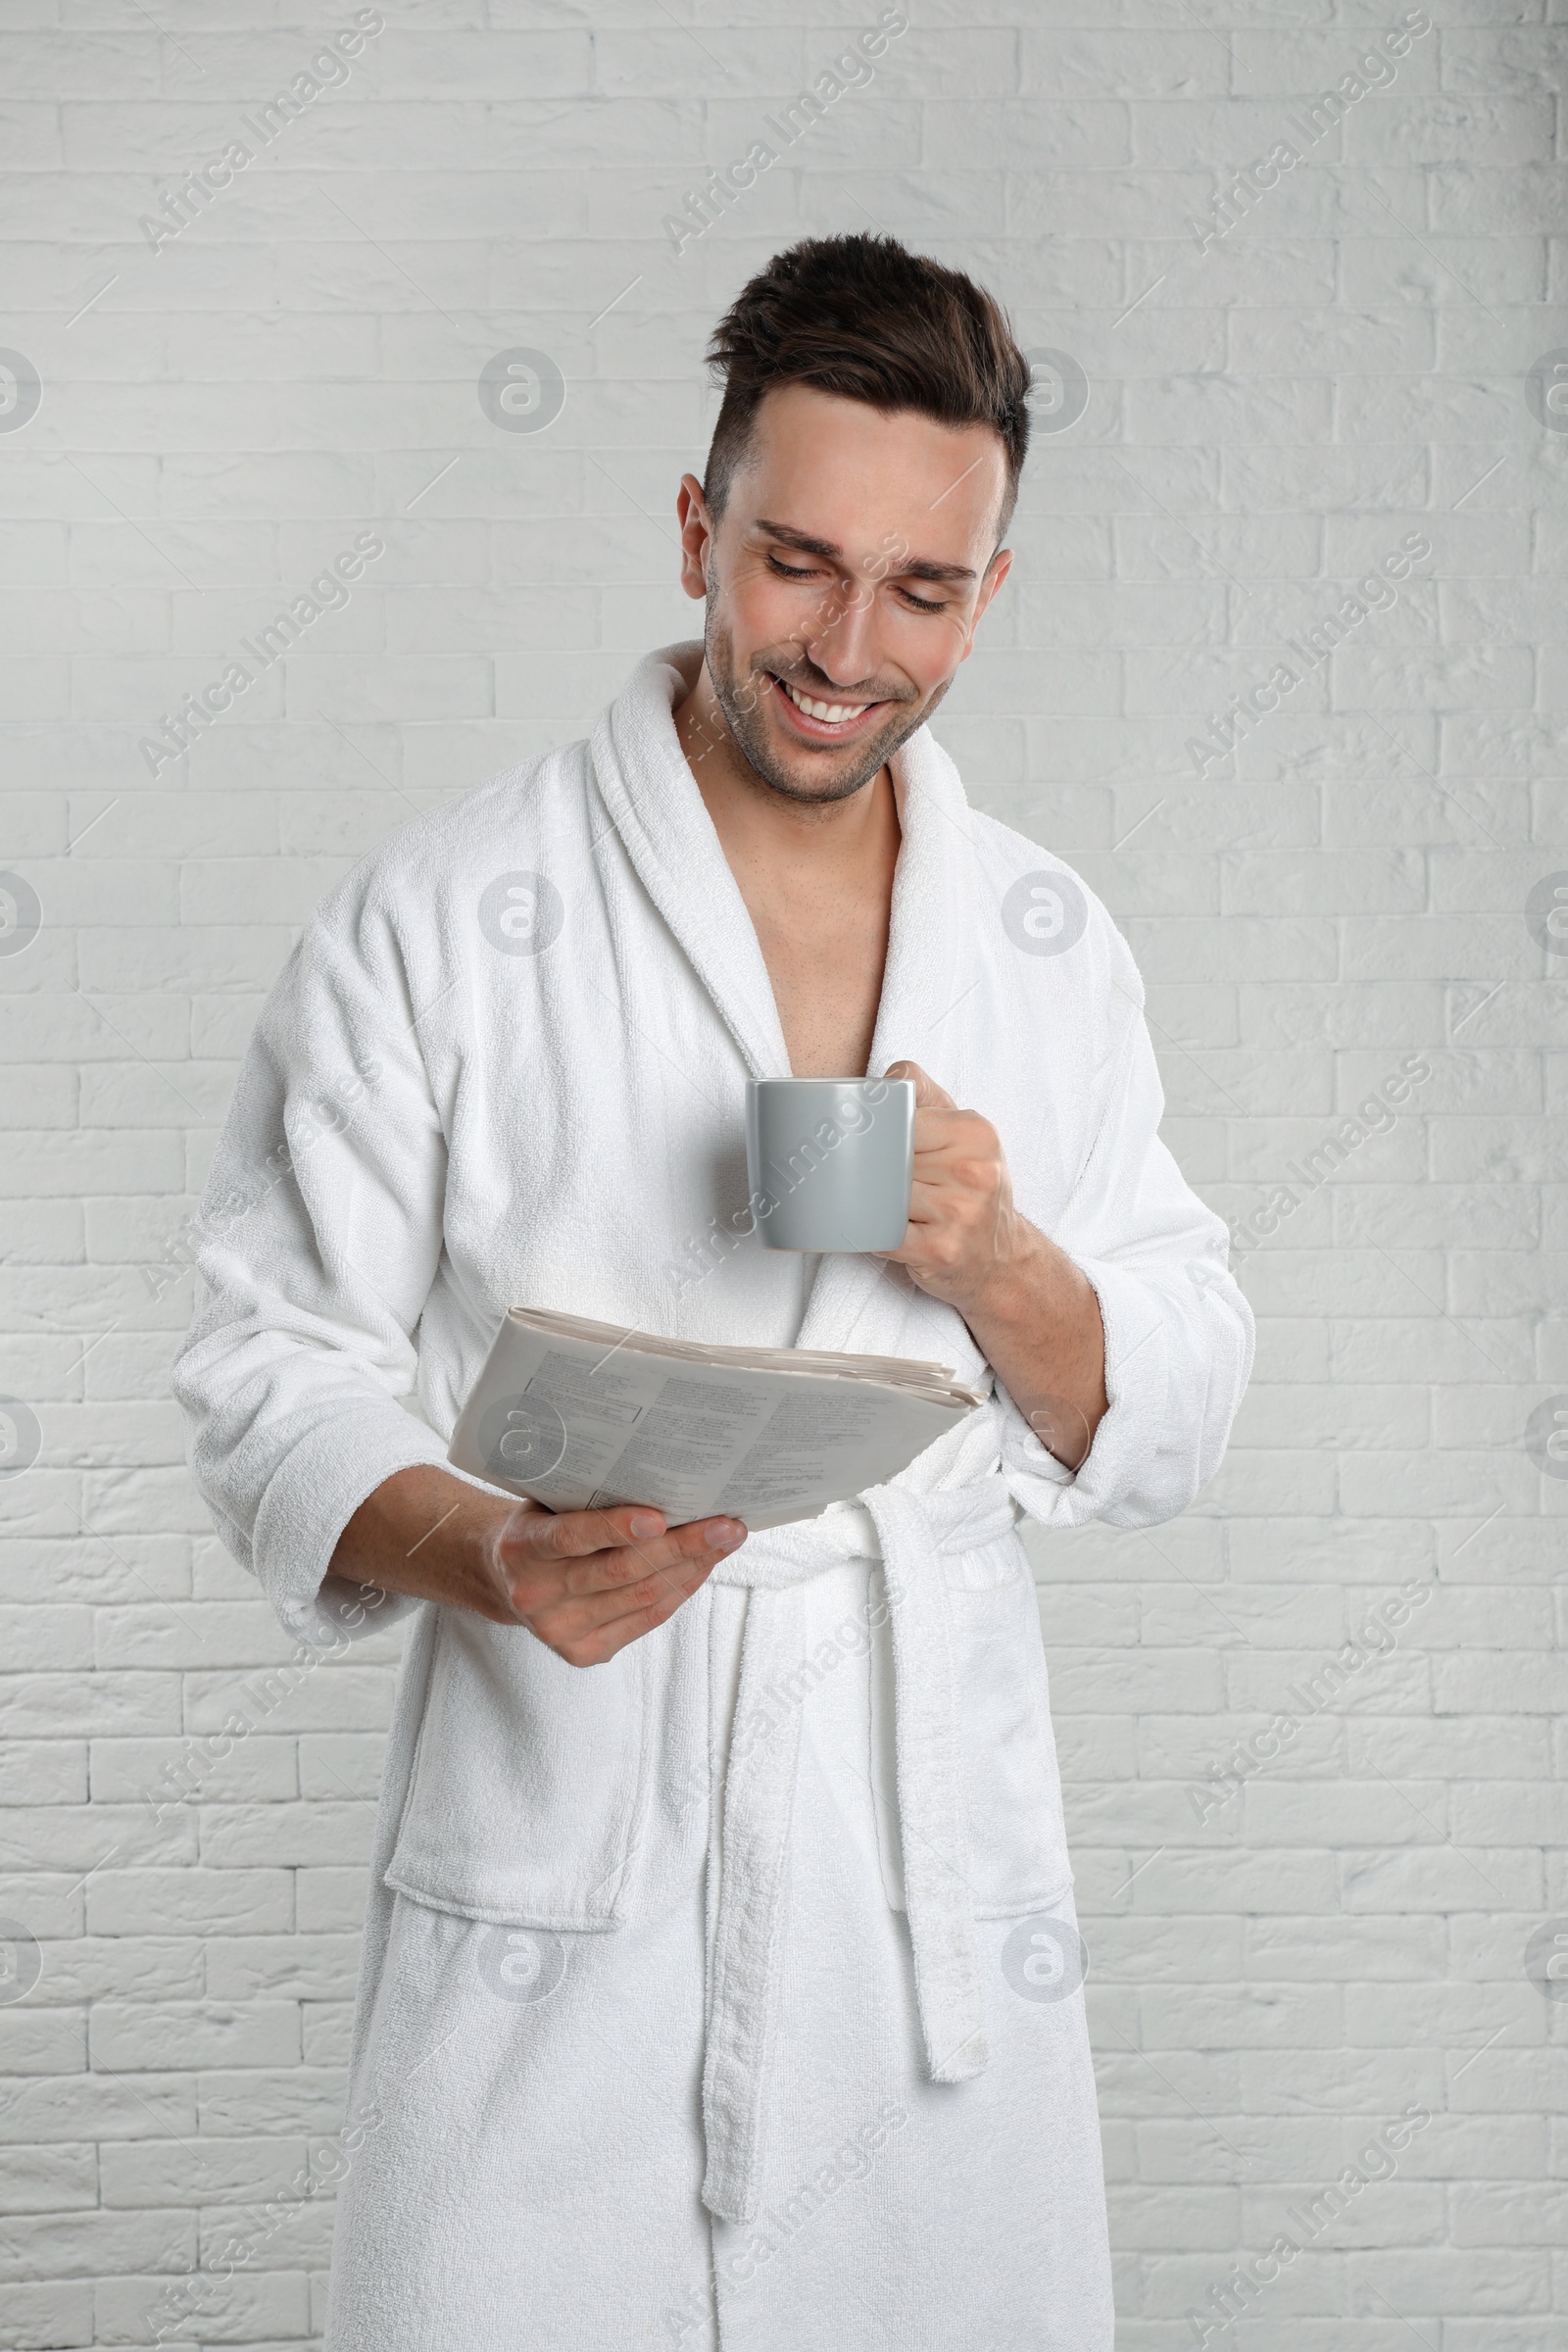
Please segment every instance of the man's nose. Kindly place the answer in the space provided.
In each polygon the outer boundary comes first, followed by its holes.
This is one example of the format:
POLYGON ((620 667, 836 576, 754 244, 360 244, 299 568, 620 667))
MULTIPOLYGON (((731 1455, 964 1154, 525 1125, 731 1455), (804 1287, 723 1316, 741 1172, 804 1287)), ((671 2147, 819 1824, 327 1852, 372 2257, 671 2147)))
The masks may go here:
POLYGON ((803 648, 821 672, 836 685, 847 687, 875 673, 875 595, 863 585, 852 583, 836 589, 823 602, 803 648))

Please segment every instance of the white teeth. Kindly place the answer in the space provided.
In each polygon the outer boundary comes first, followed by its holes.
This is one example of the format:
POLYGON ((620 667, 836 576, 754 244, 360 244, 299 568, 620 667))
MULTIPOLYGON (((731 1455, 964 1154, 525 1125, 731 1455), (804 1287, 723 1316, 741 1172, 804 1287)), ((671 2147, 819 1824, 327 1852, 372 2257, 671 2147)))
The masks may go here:
POLYGON ((777 680, 792 701, 810 716, 831 723, 838 723, 860 714, 869 706, 865 704, 848 705, 829 704, 808 698, 782 680, 777 680))

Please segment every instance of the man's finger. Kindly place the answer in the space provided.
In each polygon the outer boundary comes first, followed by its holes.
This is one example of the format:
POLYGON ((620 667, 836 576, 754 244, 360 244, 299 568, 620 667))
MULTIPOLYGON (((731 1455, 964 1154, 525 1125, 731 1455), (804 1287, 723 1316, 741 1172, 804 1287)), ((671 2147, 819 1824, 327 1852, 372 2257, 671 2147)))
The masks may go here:
POLYGON ((917 1108, 914 1123, 914 1147, 916 1159, 968 1160, 978 1165, 989 1165, 997 1158, 998 1149, 994 1135, 983 1130, 972 1114, 959 1111, 956 1107, 933 1103, 917 1108))
POLYGON ((564 1654, 591 1644, 594 1662, 600 1662, 630 1642, 666 1620, 699 1589, 717 1564, 719 1554, 705 1551, 683 1562, 680 1569, 641 1579, 635 1587, 581 1596, 540 1612, 534 1621, 534 1631, 564 1654))
POLYGON ((703 1548, 718 1554, 736 1547, 746 1534, 743 1523, 726 1517, 690 1523, 638 1540, 628 1535, 631 1528, 663 1529, 662 1514, 618 1506, 614 1510, 523 1516, 503 1536, 502 1562, 513 1576, 532 1570, 553 1571, 563 1579, 563 1591, 575 1596, 623 1588, 642 1577, 676 1570, 703 1548))
POLYGON ((685 1524, 651 1543, 632 1543, 582 1557, 564 1569, 564 1591, 572 1595, 612 1592, 621 1596, 625 1588, 651 1576, 664 1578, 683 1574, 695 1558, 708 1553, 716 1558, 737 1547, 745 1533, 733 1522, 715 1520, 685 1524))
POLYGON ((888 1066, 885 1075, 892 1080, 912 1079, 915 1085, 915 1112, 927 1108, 943 1108, 952 1110, 957 1107, 951 1096, 913 1060, 903 1059, 888 1066))
POLYGON ((917 1225, 949 1222, 968 1218, 978 1219, 991 1212, 992 1198, 977 1188, 959 1185, 950 1177, 925 1178, 916 1173, 911 1189, 909 1223, 917 1225))
POLYGON ((617 1506, 612 1509, 580 1510, 556 1513, 546 1509, 515 1514, 502 1537, 508 1548, 519 1547, 527 1556, 541 1560, 566 1559, 625 1545, 628 1542, 657 1540, 665 1533, 664 1515, 651 1508, 617 1506))

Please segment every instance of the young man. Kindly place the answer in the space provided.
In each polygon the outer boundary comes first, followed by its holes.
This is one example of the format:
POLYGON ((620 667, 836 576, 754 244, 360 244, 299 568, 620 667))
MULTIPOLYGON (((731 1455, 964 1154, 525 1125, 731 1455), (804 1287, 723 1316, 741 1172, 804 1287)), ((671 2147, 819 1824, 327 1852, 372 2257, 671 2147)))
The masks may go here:
POLYGON ((325 900, 264 1012, 217 1160, 211 1197, 231 1210, 200 1261, 208 1296, 177 1371, 198 1480, 227 1540, 303 1640, 413 1612, 374 1853, 327 2335, 330 2352, 546 2352, 1008 2346, 1109 2352, 1112 2325, 1096 2106, 1039 1620, 1016 1522, 1150 1524, 1181 1511, 1214 1473, 1251 1362, 1251 1319, 1225 1267, 1225 1228, 1189 1192, 1156 1133, 1162 1105, 1134 961, 1102 906, 1057 858, 973 810, 926 726, 1011 563, 1002 544, 1027 445, 1028 368, 988 295, 885 238, 801 244, 746 287, 714 337, 727 387, 704 480, 680 485, 684 586, 707 605, 704 641, 649 657, 592 733, 397 834, 325 900), (948 1363, 989 1399, 887 1487, 767 1535, 627 1508, 551 1516, 448 1471, 446 1440, 506 1309, 520 1302, 708 1340, 848 1349, 948 1363), (746 1078, 896 1072, 917 1077, 915 1189, 907 1234, 891 1256, 805 1259, 761 1247, 744 1166, 746 1078))

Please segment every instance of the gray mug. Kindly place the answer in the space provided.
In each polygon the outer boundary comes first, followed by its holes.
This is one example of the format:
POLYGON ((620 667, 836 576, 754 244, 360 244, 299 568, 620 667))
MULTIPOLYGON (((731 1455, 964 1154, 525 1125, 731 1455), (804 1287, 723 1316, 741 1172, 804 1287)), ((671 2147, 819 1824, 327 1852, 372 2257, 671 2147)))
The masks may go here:
POLYGON ((878 1078, 814 1079, 749 1080, 747 1087, 747 1168, 759 1234, 766 1248, 822 1253, 890 1250, 902 1246, 907 1226, 912 1185, 915 1082, 878 1078))

